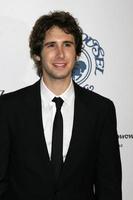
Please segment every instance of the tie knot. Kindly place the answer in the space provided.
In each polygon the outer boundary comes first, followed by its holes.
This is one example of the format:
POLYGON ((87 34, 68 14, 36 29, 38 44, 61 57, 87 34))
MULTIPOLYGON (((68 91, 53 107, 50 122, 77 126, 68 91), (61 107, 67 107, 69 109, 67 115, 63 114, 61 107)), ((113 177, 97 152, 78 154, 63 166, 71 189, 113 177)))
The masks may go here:
POLYGON ((54 97, 52 101, 55 102, 56 106, 56 108, 60 110, 62 106, 64 101, 63 100, 62 98, 58 97, 54 97))

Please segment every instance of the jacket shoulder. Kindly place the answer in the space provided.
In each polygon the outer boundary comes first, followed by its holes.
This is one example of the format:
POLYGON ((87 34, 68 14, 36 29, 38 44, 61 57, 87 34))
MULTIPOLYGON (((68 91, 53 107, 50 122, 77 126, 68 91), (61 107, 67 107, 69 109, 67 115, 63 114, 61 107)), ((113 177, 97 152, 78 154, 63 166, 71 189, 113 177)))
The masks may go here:
POLYGON ((0 104, 5 103, 18 102, 20 99, 21 101, 24 100, 26 98, 31 95, 31 96, 35 94, 33 93, 35 93, 37 88, 39 88, 40 84, 40 81, 37 81, 37 82, 33 84, 20 89, 15 91, 4 94, 0 96, 0 104))
POLYGON ((95 107, 99 107, 103 108, 101 107, 111 106, 111 107, 113 106, 114 108, 114 104, 112 100, 93 91, 91 91, 78 85, 75 83, 74 82, 75 88, 75 94, 77 93, 78 98, 82 100, 84 103, 95 106, 95 107))

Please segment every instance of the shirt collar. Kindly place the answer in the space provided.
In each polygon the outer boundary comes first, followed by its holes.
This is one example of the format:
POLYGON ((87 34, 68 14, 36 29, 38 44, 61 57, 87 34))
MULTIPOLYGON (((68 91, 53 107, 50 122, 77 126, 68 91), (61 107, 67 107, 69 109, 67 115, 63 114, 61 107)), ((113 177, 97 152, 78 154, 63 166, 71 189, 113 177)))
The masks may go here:
POLYGON ((67 104, 70 105, 71 101, 74 97, 74 88, 72 78, 71 81, 68 87, 62 94, 58 96, 53 93, 53 92, 49 90, 45 83, 44 84, 43 78, 41 78, 41 82, 40 86, 41 92, 41 98, 42 100, 44 105, 47 106, 50 102, 51 104, 52 100, 56 95, 56 97, 60 97, 65 101, 63 102, 67 104))

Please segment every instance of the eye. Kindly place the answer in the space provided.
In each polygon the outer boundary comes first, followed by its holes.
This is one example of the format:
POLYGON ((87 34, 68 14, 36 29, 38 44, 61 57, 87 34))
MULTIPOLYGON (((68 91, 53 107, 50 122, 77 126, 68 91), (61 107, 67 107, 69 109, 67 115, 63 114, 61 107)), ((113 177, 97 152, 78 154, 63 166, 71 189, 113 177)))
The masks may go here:
POLYGON ((46 46, 49 48, 55 47, 55 44, 53 43, 51 43, 46 46))
POLYGON ((63 44, 65 45, 63 46, 67 47, 71 47, 73 45, 71 43, 67 42, 63 44))
POLYGON ((55 47, 55 43, 53 42, 47 42, 49 43, 45 43, 44 46, 44 47, 48 48, 52 48, 55 47))

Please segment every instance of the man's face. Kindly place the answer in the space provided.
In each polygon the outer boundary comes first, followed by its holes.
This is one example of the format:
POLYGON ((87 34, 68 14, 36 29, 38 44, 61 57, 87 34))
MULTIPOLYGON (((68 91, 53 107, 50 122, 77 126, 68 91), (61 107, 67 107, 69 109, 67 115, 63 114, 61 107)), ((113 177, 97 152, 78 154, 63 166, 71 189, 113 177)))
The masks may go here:
POLYGON ((42 65, 43 73, 44 80, 48 81, 51 80, 70 80, 71 78, 71 73, 75 63, 76 57, 76 50, 74 36, 70 34, 65 33, 63 30, 56 26, 54 26, 46 32, 45 38, 44 41, 44 46, 41 53, 41 61, 42 65))

